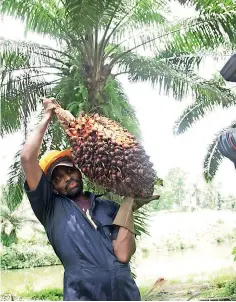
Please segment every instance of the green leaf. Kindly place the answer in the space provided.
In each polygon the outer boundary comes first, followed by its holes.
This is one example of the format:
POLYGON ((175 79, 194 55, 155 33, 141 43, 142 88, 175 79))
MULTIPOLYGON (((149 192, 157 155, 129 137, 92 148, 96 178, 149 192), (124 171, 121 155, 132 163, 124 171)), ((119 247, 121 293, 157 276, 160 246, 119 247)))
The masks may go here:
POLYGON ((2 0, 1 3, 0 12, 7 15, 14 17, 26 22, 26 31, 33 31, 44 35, 48 34, 53 35, 54 38, 57 38, 66 36, 66 32, 65 13, 64 9, 59 5, 58 6, 58 1, 52 1, 48 0, 42 1, 38 0, 32 1, 27 1, 22 0, 14 1, 2 0))
POLYGON ((183 133, 196 123, 196 122, 204 117, 208 113, 214 110, 218 105, 222 108, 228 108, 236 105, 236 96, 231 90, 221 86, 217 82, 213 81, 208 81, 203 85, 199 86, 195 93, 196 93, 196 98, 194 102, 186 108, 179 118, 175 123, 174 128, 174 133, 179 134, 183 133))

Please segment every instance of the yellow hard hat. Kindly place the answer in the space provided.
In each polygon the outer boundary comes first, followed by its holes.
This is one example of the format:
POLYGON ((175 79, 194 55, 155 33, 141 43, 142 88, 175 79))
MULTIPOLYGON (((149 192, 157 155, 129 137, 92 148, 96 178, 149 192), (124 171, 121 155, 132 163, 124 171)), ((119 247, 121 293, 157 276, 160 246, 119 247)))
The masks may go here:
POLYGON ((53 171, 56 166, 62 165, 69 166, 73 167, 74 165, 72 161, 72 158, 71 149, 67 149, 62 151, 56 150, 51 150, 45 153, 41 158, 39 162, 40 167, 49 179, 50 180, 51 180, 51 176, 53 171))

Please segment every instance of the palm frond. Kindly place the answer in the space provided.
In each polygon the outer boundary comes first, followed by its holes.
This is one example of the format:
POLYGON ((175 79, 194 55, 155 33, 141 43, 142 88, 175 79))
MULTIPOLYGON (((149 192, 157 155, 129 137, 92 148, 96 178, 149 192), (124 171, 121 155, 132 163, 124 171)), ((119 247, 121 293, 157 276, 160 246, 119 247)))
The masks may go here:
POLYGON ((201 98, 202 94, 206 95, 208 101, 219 93, 218 99, 225 97, 227 101, 234 95, 226 89, 214 82, 208 81, 201 78, 191 70, 191 63, 189 63, 189 69, 187 69, 183 63, 185 59, 185 55, 181 61, 181 56, 173 60, 164 60, 160 58, 148 58, 134 54, 129 53, 120 60, 118 64, 118 74, 127 73, 130 80, 135 82, 140 81, 150 81, 154 86, 159 86, 159 90, 167 95, 172 95, 176 100, 180 100, 192 93, 196 99, 201 98), (228 99, 226 94, 226 93, 228 93, 228 99), (178 64, 175 62, 181 62, 178 64))
POLYGON ((38 97, 47 94, 53 86, 62 75, 63 72, 68 69, 59 57, 64 54, 59 51, 34 43, 16 42, 4 39, 0 39, 0 60, 2 72, 0 93, 2 102, 2 115, 3 119, 2 126, 2 134, 4 135, 10 133, 19 129, 21 125, 22 119, 25 124, 30 113, 36 110, 38 97), (61 68, 61 72, 56 71, 61 68))
MULTIPOLYGON (((25 62, 27 67, 34 66, 49 65, 52 63, 57 63, 64 66, 67 66, 68 59, 73 59, 73 57, 67 52, 57 49, 49 47, 45 45, 41 45, 33 42, 18 41, 8 40, 0 37, 0 46, 1 60, 0 62, 4 62, 4 55, 6 58, 10 58, 10 54, 8 57, 9 52, 11 55, 12 53, 18 56, 22 56, 22 57, 27 59, 25 62), (64 60, 60 60, 60 56, 64 56, 64 60)), ((23 65, 19 66, 23 68, 23 65)), ((52 67, 57 67, 53 65, 52 67)))
POLYGON ((139 139, 141 139, 140 127, 133 107, 128 100, 128 98, 123 90, 122 86, 118 81, 113 79, 109 77, 106 82, 103 90, 102 95, 105 101, 100 110, 101 114, 120 123, 123 127, 127 129, 132 133, 139 139))
POLYGON ((126 10, 126 6, 124 4, 125 1, 117 0, 108 1, 104 0, 96 0, 98 1, 88 0, 83 1, 77 0, 65 0, 64 4, 66 15, 65 14, 68 24, 69 28, 74 32, 84 35, 93 33, 93 29, 98 28, 98 27, 108 23, 110 18, 113 14, 116 7, 120 7, 117 13, 122 14, 122 12, 126 10))
POLYGON ((112 33, 112 39, 108 40, 112 44, 116 44, 121 43, 125 49, 134 45, 137 45, 144 42, 145 37, 151 39, 156 35, 157 36, 161 28, 165 25, 167 21, 163 14, 163 10, 165 6, 166 2, 161 0, 157 1, 149 0, 140 0, 132 2, 126 3, 127 11, 122 20, 119 15, 119 22, 116 24, 112 33), (131 41, 132 45, 127 45, 127 41, 131 41), (126 45, 123 43, 126 42, 126 45))
POLYGON ((2 85, 1 94, 2 103, 1 107, 2 113, 2 135, 13 132, 19 129, 22 124, 32 112, 36 110, 38 102, 38 97, 47 94, 53 82, 39 81, 32 81, 28 76, 23 78, 20 82, 15 81, 17 80, 9 81, 7 85, 2 85), (13 116, 15 117, 13 120, 13 116))
POLYGON ((197 53, 183 52, 179 52, 175 50, 165 50, 157 54, 156 60, 165 61, 163 62, 169 63, 174 65, 182 70, 184 70, 187 72, 192 72, 197 71, 202 61, 206 56, 206 53, 202 52, 197 53))
POLYGON ((149 235, 148 228, 148 223, 150 216, 150 212, 147 207, 143 206, 145 207, 140 208, 138 211, 134 212, 134 222, 135 230, 137 235, 140 236, 143 234, 149 235))
POLYGON ((223 15, 216 13, 202 15, 197 18, 190 18, 168 25, 165 24, 161 27, 159 26, 154 33, 144 35, 140 35, 142 41, 137 43, 140 39, 138 38, 134 47, 125 47, 126 51, 124 54, 120 54, 117 58, 113 58, 113 61, 117 60, 127 52, 132 52, 138 48, 147 46, 149 47, 153 44, 156 49, 160 51, 160 44, 163 50, 166 49, 167 51, 174 50, 178 52, 191 52, 202 51, 205 49, 214 49, 219 46, 228 44, 230 45, 235 44, 235 29, 234 25, 236 20, 235 9, 231 7, 230 16, 228 16, 226 11, 223 15))
POLYGON ((167 21, 163 13, 163 11, 166 5, 166 1, 162 0, 154 1, 156 0, 145 0, 141 1, 138 1, 134 11, 131 16, 128 22, 130 24, 132 23, 131 22, 135 24, 139 24, 143 26, 146 25, 154 25, 163 24, 167 21))
POLYGON ((192 2, 192 3, 197 11, 204 15, 213 13, 218 14, 227 13, 227 11, 230 15, 231 13, 235 8, 235 1, 221 0, 215 0, 214 2, 210 0, 191 0, 188 2, 192 2))
POLYGON ((189 105, 184 111, 175 123, 174 128, 174 133, 178 135, 179 134, 183 133, 191 127, 195 123, 202 118, 208 113, 218 106, 220 106, 223 108, 227 108, 236 105, 236 94, 232 93, 228 88, 222 87, 213 81, 209 81, 202 85, 203 86, 199 86, 195 92, 196 98, 193 104, 189 105))
POLYGON ((22 200, 23 196, 23 191, 24 191, 23 187, 24 179, 24 175, 20 162, 20 154, 21 150, 20 150, 15 154, 13 163, 10 167, 10 171, 9 176, 8 183, 4 189, 1 198, 3 203, 7 205, 7 206, 11 212, 15 210, 18 206, 22 200))
POLYGON ((54 36, 52 37, 56 38, 66 37, 66 25, 64 21, 65 19, 65 12, 63 8, 59 3, 59 1, 54 1, 46 0, 42 1, 38 0, 34 1, 24 0, 13 1, 3 0, 1 2, 0 12, 5 15, 9 15, 16 18, 21 20, 26 23, 26 31, 32 31, 36 32, 40 34, 54 36))
POLYGON ((235 28, 236 16, 235 12, 236 8, 236 4, 235 1, 221 1, 196 0, 192 1, 196 4, 195 8, 199 13, 198 17, 194 19, 189 19, 183 23, 185 30, 181 29, 180 31, 175 31, 172 42, 167 46, 174 49, 181 51, 193 51, 207 49, 215 49, 220 46, 225 46, 228 42, 231 46, 235 45, 236 40, 235 35, 236 31, 235 28))
POLYGON ((224 157, 223 156, 220 152, 218 148, 218 137, 225 131, 230 128, 236 128, 236 121, 234 121, 229 127, 225 128, 224 129, 217 133, 213 141, 209 146, 207 152, 207 153, 204 159, 204 177, 207 182, 211 182, 214 177, 218 169, 218 168, 224 157))
POLYGON ((191 73, 187 73, 176 66, 172 64, 159 60, 155 58, 148 58, 134 54, 129 53, 124 56, 120 60, 118 64, 118 73, 127 73, 130 80, 134 82, 143 81, 147 81, 151 82, 154 86, 159 86, 159 90, 162 91, 168 95, 172 94, 175 99, 181 100, 189 91, 190 87, 198 78, 197 76, 191 73))

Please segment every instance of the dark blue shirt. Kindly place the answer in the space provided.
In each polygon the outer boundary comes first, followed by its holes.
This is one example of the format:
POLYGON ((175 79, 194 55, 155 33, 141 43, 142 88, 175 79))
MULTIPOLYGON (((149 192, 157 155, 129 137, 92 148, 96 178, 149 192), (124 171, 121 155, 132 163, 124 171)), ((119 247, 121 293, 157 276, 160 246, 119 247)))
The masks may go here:
POLYGON ((49 240, 56 254, 59 258, 65 268, 64 279, 64 300, 81 300, 85 301, 100 300, 121 300, 125 301, 140 300, 140 296, 139 291, 131 274, 129 264, 122 264, 116 257, 113 250, 112 241, 117 237, 118 228, 112 224, 119 208, 119 205, 109 200, 104 200, 100 198, 92 193, 86 192, 89 198, 90 204, 90 208, 89 212, 92 219, 96 226, 93 225, 82 210, 71 200, 63 196, 53 192, 51 184, 43 173, 40 181, 37 187, 34 191, 30 191, 26 182, 25 189, 35 215, 45 228, 49 240))

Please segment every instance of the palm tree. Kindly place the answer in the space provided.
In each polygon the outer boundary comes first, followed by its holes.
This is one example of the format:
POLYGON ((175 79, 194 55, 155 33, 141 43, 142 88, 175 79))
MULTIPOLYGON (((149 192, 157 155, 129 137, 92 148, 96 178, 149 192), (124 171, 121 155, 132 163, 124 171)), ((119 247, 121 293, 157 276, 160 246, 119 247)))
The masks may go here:
MULTIPOLYGON (((208 102, 213 99, 220 89, 219 83, 204 81, 195 72, 195 66, 199 65, 207 50, 232 42, 232 33, 235 22, 234 7, 228 7, 227 14, 211 5, 207 6, 208 0, 199 0, 200 5, 196 6, 197 13, 195 17, 171 22, 165 17, 169 14, 166 8, 168 1, 160 0, 83 0, 34 0, 2 0, 0 12, 5 15, 9 15, 25 22, 26 30, 50 37, 57 42, 57 47, 52 47, 35 43, 0 39, 0 57, 2 76, 1 83, 2 121, 2 131, 3 135, 22 129, 27 136, 28 123, 33 112, 37 112, 40 107, 38 96, 55 94, 62 107, 69 109, 76 116, 80 110, 88 112, 98 112, 121 123, 125 127, 140 137, 138 123, 135 113, 126 96, 118 79, 120 74, 127 74, 131 81, 150 81, 167 94, 173 95, 177 100, 181 100, 191 91, 196 99, 202 92, 208 102), (140 49, 150 49, 154 55, 149 57, 138 54, 140 49)), ((23 174, 20 168, 18 151, 12 167, 9 180, 13 187, 8 191, 16 207, 22 199, 23 174)), ((54 123, 43 142, 42 153, 48 148, 59 148, 68 146, 68 142, 62 129, 58 123, 54 123)), ((226 91, 222 91, 219 97, 223 97, 226 91)))

